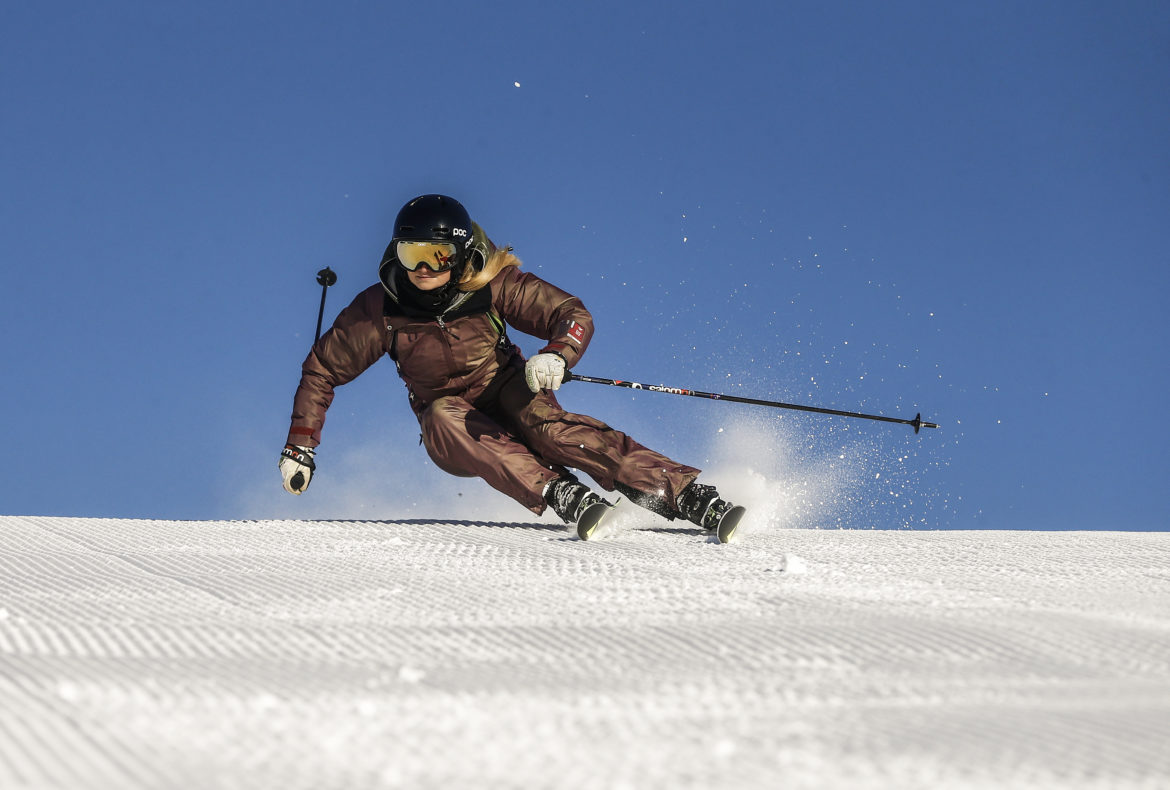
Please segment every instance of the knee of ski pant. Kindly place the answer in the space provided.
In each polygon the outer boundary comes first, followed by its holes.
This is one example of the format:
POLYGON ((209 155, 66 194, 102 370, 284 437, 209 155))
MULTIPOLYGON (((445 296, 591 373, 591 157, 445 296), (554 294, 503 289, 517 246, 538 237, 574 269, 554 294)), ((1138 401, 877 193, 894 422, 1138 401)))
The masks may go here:
POLYGON ((537 452, 550 457, 559 457, 562 450, 569 449, 574 456, 581 454, 609 458, 617 457, 622 453, 625 436, 601 421, 585 415, 570 413, 558 408, 542 412, 538 418, 525 427, 525 441, 537 452))
POLYGON ((432 461, 444 472, 461 477, 476 477, 475 472, 465 468, 457 460, 463 455, 458 450, 461 440, 465 440, 468 434, 467 425, 467 415, 471 408, 470 404, 462 398, 451 396, 437 399, 428 405, 419 416, 423 445, 432 461))

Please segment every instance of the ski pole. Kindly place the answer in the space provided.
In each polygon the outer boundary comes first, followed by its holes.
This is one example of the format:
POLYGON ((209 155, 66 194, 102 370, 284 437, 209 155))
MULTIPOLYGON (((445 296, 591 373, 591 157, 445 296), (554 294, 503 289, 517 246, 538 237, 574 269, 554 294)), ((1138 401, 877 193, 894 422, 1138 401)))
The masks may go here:
POLYGON ((337 282, 337 275, 328 266, 317 273, 317 281, 322 287, 322 292, 314 344, 320 339, 327 289, 337 282))
POLYGON ((586 376, 566 371, 564 381, 577 381, 680 395, 802 411, 910 425, 917 434, 922 427, 937 428, 939 424, 923 421, 920 413, 912 420, 788 403, 697 391, 679 388, 641 384, 634 382, 586 376))

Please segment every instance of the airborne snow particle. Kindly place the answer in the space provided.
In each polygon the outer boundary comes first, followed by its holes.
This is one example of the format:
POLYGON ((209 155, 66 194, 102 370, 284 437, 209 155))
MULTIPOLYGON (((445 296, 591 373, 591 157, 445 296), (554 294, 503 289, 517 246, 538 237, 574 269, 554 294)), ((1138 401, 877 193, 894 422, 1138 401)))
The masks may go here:
POLYGON ((517 81, 515 82, 514 83, 514 87, 518 88, 521 87, 521 83, 517 81))

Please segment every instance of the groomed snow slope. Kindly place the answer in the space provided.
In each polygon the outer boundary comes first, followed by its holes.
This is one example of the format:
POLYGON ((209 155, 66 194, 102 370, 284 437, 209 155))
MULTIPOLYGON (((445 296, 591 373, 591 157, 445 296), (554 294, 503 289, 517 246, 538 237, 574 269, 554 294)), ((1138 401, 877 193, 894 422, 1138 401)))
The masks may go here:
POLYGON ((588 545, 547 523, 416 522, 189 522, 0 517, 0 788, 409 788, 960 787, 1168 787, 1170 777, 1170 534, 776 530, 720 547, 694 531, 658 521, 588 545))

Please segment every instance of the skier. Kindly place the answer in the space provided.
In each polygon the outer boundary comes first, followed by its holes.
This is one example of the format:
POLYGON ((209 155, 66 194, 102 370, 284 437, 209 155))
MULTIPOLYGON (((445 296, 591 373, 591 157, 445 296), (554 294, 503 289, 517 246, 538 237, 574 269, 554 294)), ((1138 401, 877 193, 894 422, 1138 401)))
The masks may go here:
POLYGON ((287 492, 304 493, 315 469, 315 449, 336 387, 348 383, 387 353, 395 362, 421 427, 422 444, 437 467, 456 476, 479 477, 538 515, 549 506, 584 539, 590 538, 613 506, 570 473, 572 468, 590 475, 605 491, 616 491, 667 519, 681 517, 729 542, 745 510, 723 500, 713 486, 696 483, 700 470, 675 462, 592 417, 563 411, 554 394, 587 347, 593 332, 592 317, 579 299, 521 269, 511 247, 497 248, 456 199, 431 193, 411 200, 397 213, 392 238, 379 265, 379 282, 360 293, 316 343, 303 364, 288 437, 279 465, 287 492), (527 361, 506 334, 508 325, 548 343, 527 361))

